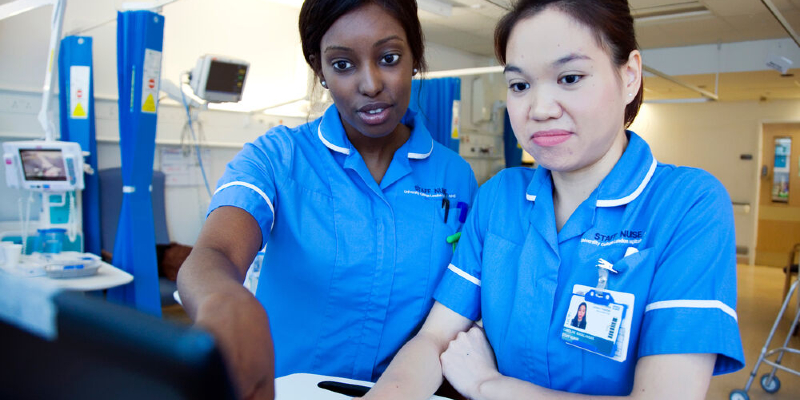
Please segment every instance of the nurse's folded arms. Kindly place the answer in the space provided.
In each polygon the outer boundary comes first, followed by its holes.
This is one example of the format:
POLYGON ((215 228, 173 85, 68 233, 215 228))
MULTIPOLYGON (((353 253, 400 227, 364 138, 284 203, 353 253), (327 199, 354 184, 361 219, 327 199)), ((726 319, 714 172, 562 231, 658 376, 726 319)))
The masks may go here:
POLYGON ((498 25, 495 37, 496 53, 505 70, 510 121, 519 144, 540 164, 537 169, 505 169, 481 187, 463 229, 457 251, 434 295, 437 301, 418 334, 403 347, 365 399, 427 399, 445 379, 468 399, 580 399, 601 396, 642 399, 704 399, 712 374, 730 373, 743 367, 744 360, 736 313, 735 238, 731 202, 725 188, 711 175, 701 170, 659 163, 644 140, 626 128, 633 122, 642 101, 642 59, 637 47, 628 3, 624 0, 522 0, 498 25), (572 322, 583 307, 582 322, 572 322), (482 318, 483 329, 473 325, 482 318))
POLYGON ((296 128, 276 127, 246 146, 228 165, 209 206, 209 215, 191 255, 179 271, 178 284, 185 308, 197 324, 215 334, 241 398, 273 398, 273 378, 295 373, 309 373, 375 381, 401 346, 415 334, 433 304, 432 294, 454 254, 447 238, 462 228, 458 217, 445 218, 442 200, 470 205, 478 186, 469 165, 455 153, 433 140, 425 125, 425 118, 408 109, 412 77, 425 68, 423 40, 415 1, 308 0, 301 9, 299 26, 304 56, 334 103, 321 118, 296 128), (255 298, 242 285, 245 274, 258 251, 267 245, 255 298))

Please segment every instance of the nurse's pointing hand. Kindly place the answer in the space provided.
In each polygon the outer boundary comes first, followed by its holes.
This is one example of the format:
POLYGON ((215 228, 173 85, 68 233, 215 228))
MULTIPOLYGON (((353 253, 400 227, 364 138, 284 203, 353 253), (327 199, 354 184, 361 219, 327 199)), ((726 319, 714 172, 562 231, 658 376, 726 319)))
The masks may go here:
POLYGON ((440 357, 444 376, 457 391, 468 398, 474 399, 478 397, 480 387, 482 383, 501 376, 496 366, 495 356, 483 330, 479 327, 474 326, 468 331, 459 333, 455 339, 451 341, 447 349, 440 357))

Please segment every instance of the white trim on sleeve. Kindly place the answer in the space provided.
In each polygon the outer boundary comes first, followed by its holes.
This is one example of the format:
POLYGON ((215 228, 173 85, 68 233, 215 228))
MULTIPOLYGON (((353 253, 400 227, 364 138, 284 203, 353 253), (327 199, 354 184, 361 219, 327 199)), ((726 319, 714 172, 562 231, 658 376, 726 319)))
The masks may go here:
POLYGON ((648 304, 645 309, 645 312, 661 309, 676 308, 717 308, 729 315, 736 321, 738 322, 737 312, 729 306, 718 300, 670 300, 668 301, 661 301, 648 304))
POLYGON ((227 188, 233 186, 242 186, 250 189, 254 191, 258 194, 265 200, 271 211, 273 215, 272 223, 270 229, 271 231, 274 226, 275 214, 273 205, 271 201, 267 195, 261 189, 254 185, 246 182, 238 181, 233 181, 235 182, 230 182, 219 187, 214 193, 214 195, 227 188))
POLYGON ((481 280, 476 278, 473 276, 460 269, 452 264, 451 263, 448 267, 449 271, 450 270, 461 277, 474 284, 480 287, 481 285, 481 280))

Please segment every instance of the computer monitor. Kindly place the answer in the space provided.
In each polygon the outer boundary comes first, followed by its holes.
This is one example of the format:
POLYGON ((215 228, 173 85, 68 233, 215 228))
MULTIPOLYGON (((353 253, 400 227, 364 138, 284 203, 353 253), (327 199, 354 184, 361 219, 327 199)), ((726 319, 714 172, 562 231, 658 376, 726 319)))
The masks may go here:
MULTIPOLYGON (((50 299, 54 312, 55 339, 46 340, 48 328, 33 329, 37 334, 21 328, 19 321, 9 321, 8 316, 0 312, 0 358, 3 371, 0 375, 0 399, 92 399, 96 398, 119 399, 235 399, 235 393, 220 354, 211 335, 198 329, 174 324, 98 298, 75 292, 57 292, 50 299)), ((47 307, 40 307, 46 317, 34 319, 47 320, 47 307)), ((0 306, 7 306, 7 302, 0 299, 0 306)))

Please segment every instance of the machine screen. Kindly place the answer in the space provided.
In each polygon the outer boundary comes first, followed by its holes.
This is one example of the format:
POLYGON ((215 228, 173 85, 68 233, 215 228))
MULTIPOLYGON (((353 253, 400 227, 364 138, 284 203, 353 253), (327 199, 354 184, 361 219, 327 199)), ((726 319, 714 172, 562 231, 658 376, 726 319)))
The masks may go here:
POLYGON ((227 63, 218 61, 211 61, 205 90, 209 91, 242 94, 244 80, 247 70, 247 66, 243 65, 227 63))
POLYGON ((67 181, 67 176, 61 149, 20 149, 19 151, 25 178, 26 181, 67 181))

